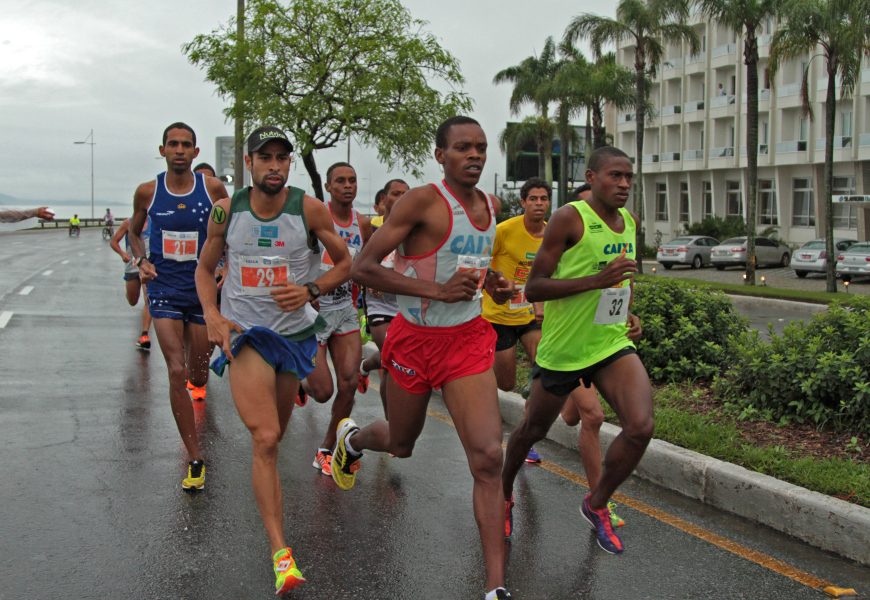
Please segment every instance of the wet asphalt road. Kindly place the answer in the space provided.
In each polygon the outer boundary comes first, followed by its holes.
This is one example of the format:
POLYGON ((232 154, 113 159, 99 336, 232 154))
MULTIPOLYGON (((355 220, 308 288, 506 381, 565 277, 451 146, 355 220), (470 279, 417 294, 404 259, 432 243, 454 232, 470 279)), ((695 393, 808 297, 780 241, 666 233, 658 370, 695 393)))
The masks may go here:
MULTIPOLYGON (((150 356, 134 349, 139 313, 123 300, 122 264, 95 232, 84 230, 80 239, 68 239, 64 232, 0 234, 0 483, 0 599, 65 598, 249 599, 273 597, 269 551, 249 484, 250 440, 235 412, 226 382, 212 377, 207 404, 197 413, 208 463, 207 490, 194 496, 180 492, 185 457, 169 408, 164 364, 156 347, 150 356)), ((413 458, 405 460, 367 454, 354 491, 342 492, 310 466, 328 416, 328 406, 310 405, 294 412, 279 458, 283 486, 287 537, 309 582, 288 597, 299 599, 479 599, 484 594, 482 557, 470 505, 471 483, 463 453, 443 406, 436 399, 413 458)), ((796 600, 825 598, 821 592, 629 507, 623 507, 625 554, 616 558, 599 551, 577 508, 584 489, 576 453, 546 442, 538 448, 551 466, 524 468, 516 486, 515 533, 508 560, 508 585, 517 600, 578 598, 603 599, 763 598, 796 600)), ((627 496, 833 583, 870 591, 870 573, 854 564, 638 480, 629 480, 622 490, 627 496)), ((364 424, 380 415, 380 401, 371 390, 356 404, 355 419, 364 424)))

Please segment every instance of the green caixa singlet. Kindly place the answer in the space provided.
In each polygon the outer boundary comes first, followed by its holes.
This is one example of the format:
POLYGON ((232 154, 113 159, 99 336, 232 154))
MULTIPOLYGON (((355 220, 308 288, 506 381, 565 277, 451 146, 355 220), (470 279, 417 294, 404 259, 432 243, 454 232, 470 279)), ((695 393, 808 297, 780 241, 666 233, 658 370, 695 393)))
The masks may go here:
MULTIPOLYGON (((541 341, 538 348, 536 362, 540 367, 557 371, 572 371, 586 368, 633 344, 627 337, 627 317, 630 298, 630 283, 626 279, 618 287, 592 290, 560 299, 545 302, 541 341)), ((564 252, 553 275, 552 279, 570 279, 591 276, 601 271, 608 263, 622 255, 624 249, 626 258, 635 259, 636 224, 628 210, 619 208, 625 224, 624 231, 620 233, 614 232, 584 200, 568 203, 577 210, 583 222, 583 235, 575 245, 564 252)))

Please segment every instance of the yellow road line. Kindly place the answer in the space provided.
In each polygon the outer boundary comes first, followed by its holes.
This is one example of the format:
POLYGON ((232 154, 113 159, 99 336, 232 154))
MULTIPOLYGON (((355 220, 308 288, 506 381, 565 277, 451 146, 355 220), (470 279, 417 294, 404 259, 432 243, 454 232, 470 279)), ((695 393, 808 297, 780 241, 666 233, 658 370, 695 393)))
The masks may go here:
MULTIPOLYGON (((803 585, 834 596, 839 596, 843 588, 839 588, 831 583, 766 554, 749 548, 664 511, 620 493, 615 493, 613 499, 621 504, 669 525, 686 533, 783 576, 787 577, 803 585)), ((537 466, 547 471, 589 489, 588 481, 578 474, 549 461, 544 461, 537 466)), ((449 415, 431 409, 426 410, 428 415, 453 427, 453 422, 449 415)))

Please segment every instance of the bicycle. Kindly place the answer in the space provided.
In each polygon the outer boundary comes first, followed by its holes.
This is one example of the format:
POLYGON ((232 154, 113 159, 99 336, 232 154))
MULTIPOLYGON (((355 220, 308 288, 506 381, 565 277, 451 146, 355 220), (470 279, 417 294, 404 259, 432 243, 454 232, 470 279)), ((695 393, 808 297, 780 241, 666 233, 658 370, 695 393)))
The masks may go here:
POLYGON ((68 236, 71 237, 76 236, 74 237, 79 237, 80 233, 80 227, 78 226, 69 226, 68 232, 68 236))
POLYGON ((110 226, 107 225, 103 227, 102 232, 102 239, 106 241, 111 239, 114 234, 113 230, 114 229, 110 226))

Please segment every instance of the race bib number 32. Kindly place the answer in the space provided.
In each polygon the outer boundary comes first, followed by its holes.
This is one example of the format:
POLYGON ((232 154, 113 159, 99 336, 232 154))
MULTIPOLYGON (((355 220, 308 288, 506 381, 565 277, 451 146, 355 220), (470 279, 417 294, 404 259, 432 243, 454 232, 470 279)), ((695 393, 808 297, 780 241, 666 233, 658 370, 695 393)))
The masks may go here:
POLYGON ((181 262, 197 260, 198 238, 198 231, 186 232, 178 232, 162 230, 162 250, 164 259, 181 262))
POLYGON ((254 296, 262 296, 269 295, 271 288, 286 285, 290 279, 288 265, 284 259, 273 257, 242 256, 240 260, 241 286, 243 295, 254 296))
POLYGON ((594 324, 605 325, 626 322, 631 294, 631 288, 627 286, 625 287, 602 289, 599 302, 596 310, 594 324))

